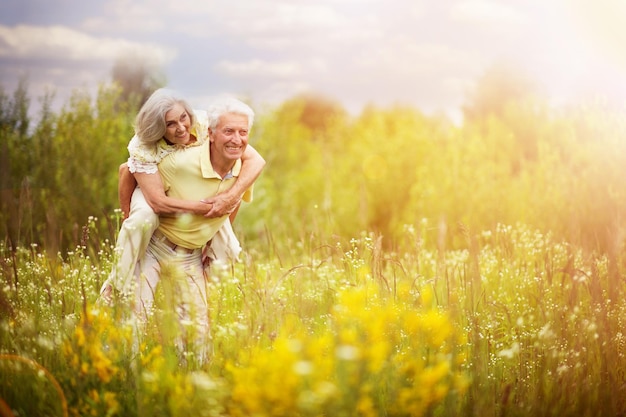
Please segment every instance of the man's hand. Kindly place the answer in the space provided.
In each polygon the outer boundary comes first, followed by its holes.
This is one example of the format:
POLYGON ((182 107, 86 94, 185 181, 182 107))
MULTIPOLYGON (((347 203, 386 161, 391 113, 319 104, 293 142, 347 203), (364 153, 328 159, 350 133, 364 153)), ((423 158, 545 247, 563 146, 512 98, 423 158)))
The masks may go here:
POLYGON ((234 196, 230 196, 225 193, 223 194, 219 194, 213 197, 201 200, 201 201, 212 205, 211 209, 205 215, 205 217, 210 218, 222 217, 222 216, 231 214, 236 210, 239 205, 241 201, 241 197, 234 196))

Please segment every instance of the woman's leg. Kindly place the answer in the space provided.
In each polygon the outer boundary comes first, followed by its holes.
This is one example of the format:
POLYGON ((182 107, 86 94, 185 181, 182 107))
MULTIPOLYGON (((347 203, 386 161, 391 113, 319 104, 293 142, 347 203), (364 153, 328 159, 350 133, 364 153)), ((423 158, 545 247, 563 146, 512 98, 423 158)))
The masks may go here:
POLYGON ((140 188, 137 187, 134 191, 131 200, 131 208, 129 216, 122 224, 117 240, 115 249, 117 257, 116 262, 108 278, 105 282, 101 290, 102 296, 106 298, 106 293, 110 293, 113 288, 127 295, 132 294, 133 290, 132 286, 134 282, 133 276, 138 260, 143 257, 151 237, 159 224, 159 219, 152 209, 146 201, 140 188))
POLYGON ((137 263, 134 271, 135 293, 135 303, 134 307, 135 313, 140 320, 145 322, 152 313, 156 291, 161 277, 161 264, 169 264, 173 258, 173 254, 170 248, 157 240, 153 239, 142 257, 137 263))

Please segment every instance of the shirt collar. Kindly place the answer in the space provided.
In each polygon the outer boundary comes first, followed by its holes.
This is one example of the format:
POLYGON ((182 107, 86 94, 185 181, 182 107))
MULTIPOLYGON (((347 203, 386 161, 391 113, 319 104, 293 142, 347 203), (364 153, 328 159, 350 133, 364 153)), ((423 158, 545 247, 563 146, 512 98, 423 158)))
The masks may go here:
POLYGON ((223 178, 218 174, 214 171, 210 159, 210 141, 206 140, 202 146, 203 149, 201 153, 201 170, 203 178, 209 178, 226 179, 238 176, 241 169, 242 164, 241 159, 236 160, 234 165, 230 172, 223 178))

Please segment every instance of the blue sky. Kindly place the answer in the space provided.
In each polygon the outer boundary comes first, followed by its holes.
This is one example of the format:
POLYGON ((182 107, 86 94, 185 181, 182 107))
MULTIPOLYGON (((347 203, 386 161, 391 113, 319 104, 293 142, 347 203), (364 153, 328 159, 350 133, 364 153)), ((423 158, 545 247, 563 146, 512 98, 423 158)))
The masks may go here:
POLYGON ((257 106, 277 104, 298 93, 312 91, 332 97, 356 114, 369 102, 383 107, 398 103, 413 105, 427 113, 444 112, 454 117, 475 82, 486 69, 501 62, 530 76, 551 101, 558 104, 593 96, 603 96, 623 106, 626 89, 626 2, 619 0, 315 0, 233 0, 229 1, 165 0, 4 0, 0 8, 0 81, 6 91, 12 92, 21 76, 27 75, 32 98, 40 96, 46 89, 55 91, 57 103, 64 103, 75 88, 95 92, 99 84, 109 81, 112 64, 120 56, 133 56, 163 71, 170 87, 182 92, 195 107, 202 107, 218 94, 237 94, 257 106))

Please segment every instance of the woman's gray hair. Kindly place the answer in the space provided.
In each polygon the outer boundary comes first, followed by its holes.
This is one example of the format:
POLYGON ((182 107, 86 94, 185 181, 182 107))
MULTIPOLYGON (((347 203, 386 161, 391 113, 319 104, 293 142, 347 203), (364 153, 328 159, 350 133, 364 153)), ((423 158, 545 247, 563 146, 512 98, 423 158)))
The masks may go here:
POLYGON ((194 126, 195 118, 193 110, 189 104, 183 99, 175 95, 173 91, 165 89, 158 89, 153 93, 143 105, 136 116, 135 123, 135 133, 142 144, 154 144, 164 137, 166 130, 166 122, 165 117, 167 112, 173 109, 176 104, 181 105, 185 110, 190 118, 190 126, 194 126))
POLYGON ((254 120, 254 111, 245 103, 237 99, 230 97, 225 97, 218 99, 207 109, 209 127, 213 132, 216 128, 220 117, 225 114, 230 113, 247 116, 248 122, 248 129, 251 130, 254 120))

